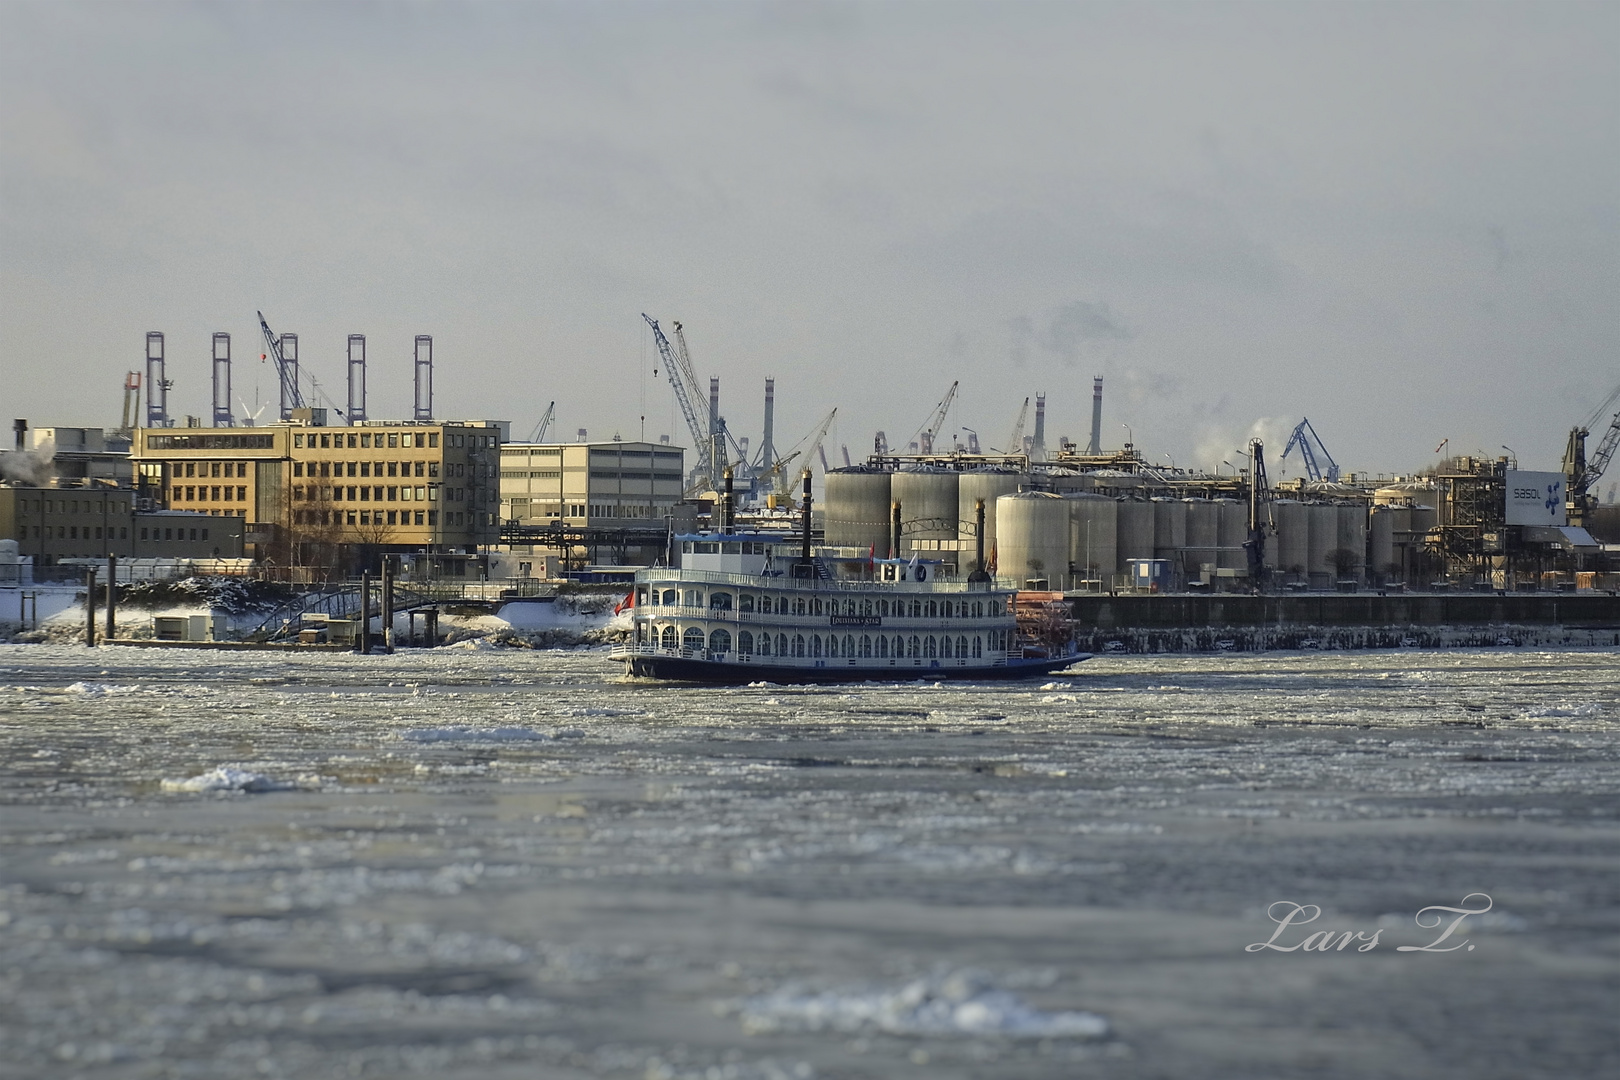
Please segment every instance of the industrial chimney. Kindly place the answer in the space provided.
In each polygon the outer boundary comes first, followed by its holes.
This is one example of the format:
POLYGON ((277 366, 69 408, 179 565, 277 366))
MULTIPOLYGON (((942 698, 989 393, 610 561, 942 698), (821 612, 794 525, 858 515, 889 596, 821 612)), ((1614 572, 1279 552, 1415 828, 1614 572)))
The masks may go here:
POLYGON ((1045 393, 1037 393, 1034 434, 1032 450, 1032 457, 1036 460, 1044 460, 1046 456, 1045 447, 1045 393))
POLYGON ((1095 376, 1094 381, 1090 443, 1086 452, 1090 455, 1101 455, 1102 451, 1100 446, 1102 419, 1103 387, 1103 376, 1095 376))
POLYGON ((419 421, 431 421, 433 417, 433 338, 429 335, 417 335, 415 339, 414 386, 414 420, 419 421))
POLYGON ((212 387, 213 391, 212 422, 214 427, 233 427, 231 403, 231 339, 229 333, 217 332, 212 335, 212 387))
POLYGON ((173 385, 165 378, 165 340, 163 332, 147 332, 146 340, 147 427, 169 427, 167 411, 167 390, 173 385))
POLYGON ((348 399, 347 420, 352 424, 366 421, 366 340, 364 335, 352 334, 348 336, 348 399))
POLYGON ((760 460, 762 468, 768 468, 775 463, 776 457, 774 442, 774 378, 766 378, 765 383, 764 417, 763 440, 760 460))

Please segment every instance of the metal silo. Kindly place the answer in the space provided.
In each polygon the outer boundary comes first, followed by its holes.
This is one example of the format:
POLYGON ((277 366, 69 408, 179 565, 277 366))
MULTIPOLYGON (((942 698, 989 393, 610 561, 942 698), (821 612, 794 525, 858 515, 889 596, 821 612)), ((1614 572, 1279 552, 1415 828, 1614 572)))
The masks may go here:
POLYGON ((1398 521, 1403 516, 1408 527, 1410 520, 1410 509, 1386 505, 1375 505, 1370 511, 1368 528, 1370 559, 1369 571, 1374 582, 1382 582, 1387 579, 1398 580, 1400 576, 1400 563, 1396 552, 1394 535, 1398 521))
POLYGON ((1247 570, 1247 555, 1242 546, 1247 539, 1247 506, 1236 499, 1218 499, 1215 504, 1218 512, 1217 531, 1218 555, 1217 562, 1220 569, 1247 570))
POLYGON ((1186 544, 1183 557, 1188 580, 1204 579, 1204 567, 1209 565, 1212 569, 1218 564, 1217 553, 1219 530, 1219 512, 1215 503, 1201 498, 1190 498, 1184 501, 1187 508, 1187 527, 1186 544))
POLYGON ((1117 558, 1116 573, 1126 574, 1128 559, 1151 559, 1156 557, 1155 537, 1156 507, 1151 501, 1127 500, 1117 504, 1117 558))
POLYGON ((1308 527, 1308 549, 1307 568, 1312 587, 1325 588, 1335 572, 1327 560, 1338 544, 1338 508, 1331 504, 1317 503, 1306 505, 1308 527))
POLYGON ((1000 496, 997 500, 997 577, 1011 582, 1021 589, 1031 580, 1044 579, 1053 590, 1068 586, 1070 576, 1068 566, 1070 526, 1070 501, 1052 492, 1026 491, 1000 496))
POLYGON ((1186 544, 1187 506, 1181 500, 1158 498, 1153 501, 1155 520, 1155 558, 1168 560, 1179 565, 1181 553, 1186 544))
POLYGON ((890 540, 891 473, 857 466, 857 468, 828 471, 825 480, 826 543, 830 546, 854 547, 873 550, 878 557, 887 557, 890 540))
POLYGON ((1118 503, 1114 499, 1095 494, 1081 493, 1066 497, 1072 522, 1069 543, 1069 561, 1073 564, 1077 578, 1100 580, 1102 588, 1108 588, 1117 566, 1118 503))
POLYGON ((890 484, 890 499, 901 503, 902 531, 901 554, 908 557, 914 552, 925 558, 945 558, 954 563, 958 528, 958 474, 954 471, 918 466, 892 473, 890 484))
POLYGON ((1367 548, 1368 510, 1364 504, 1356 503, 1337 506, 1338 513, 1336 550, 1350 553, 1346 558, 1350 560, 1334 570, 1340 580, 1360 580, 1364 574, 1367 548))
POLYGON ((1308 572, 1309 550, 1309 530, 1306 505, 1293 500, 1278 500, 1272 503, 1272 512, 1277 532, 1272 542, 1276 549, 1276 565, 1279 571, 1291 580, 1306 580, 1305 576, 1308 572))
POLYGON ((987 556, 996 548, 996 502, 1001 495, 1015 493, 1027 481, 1027 476, 1020 472, 983 469, 961 473, 959 477, 958 496, 958 538, 961 542, 961 551, 972 553, 976 543, 973 533, 976 500, 983 499, 985 504, 985 549, 987 556))

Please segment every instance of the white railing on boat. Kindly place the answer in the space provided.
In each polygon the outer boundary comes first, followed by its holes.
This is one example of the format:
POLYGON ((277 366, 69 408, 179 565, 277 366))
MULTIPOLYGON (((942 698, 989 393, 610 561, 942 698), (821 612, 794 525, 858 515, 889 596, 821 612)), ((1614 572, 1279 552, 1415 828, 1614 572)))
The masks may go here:
POLYGON ((745 588, 824 592, 862 592, 944 594, 998 592, 1013 593, 1016 589, 1010 581, 969 582, 964 580, 888 581, 853 579, 830 579, 790 577, 785 574, 772 576, 674 568, 649 568, 637 572, 637 583, 700 584, 728 585, 745 588))

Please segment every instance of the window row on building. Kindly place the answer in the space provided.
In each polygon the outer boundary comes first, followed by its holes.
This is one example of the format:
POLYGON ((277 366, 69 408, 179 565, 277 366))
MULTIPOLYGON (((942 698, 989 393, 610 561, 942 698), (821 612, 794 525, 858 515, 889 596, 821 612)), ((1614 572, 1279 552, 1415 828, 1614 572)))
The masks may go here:
MULTIPOLYGON (((438 477, 440 473, 440 461, 417 460, 413 461, 325 461, 315 462, 293 461, 291 474, 296 478, 307 476, 312 477, 344 476, 353 477, 438 477)), ((450 476, 465 475, 465 463, 450 463, 445 470, 450 476)))
POLYGON ((202 501, 247 501, 247 487, 243 485, 173 485, 171 503, 202 501))

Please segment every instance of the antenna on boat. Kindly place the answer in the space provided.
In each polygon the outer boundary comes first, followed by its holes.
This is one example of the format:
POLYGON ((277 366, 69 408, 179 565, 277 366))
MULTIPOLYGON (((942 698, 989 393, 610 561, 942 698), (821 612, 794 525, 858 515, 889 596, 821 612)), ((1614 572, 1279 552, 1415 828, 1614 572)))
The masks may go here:
POLYGON ((812 477, 810 469, 804 469, 803 474, 803 485, 802 502, 803 506, 801 558, 795 576, 813 577, 811 554, 812 508, 812 477))

